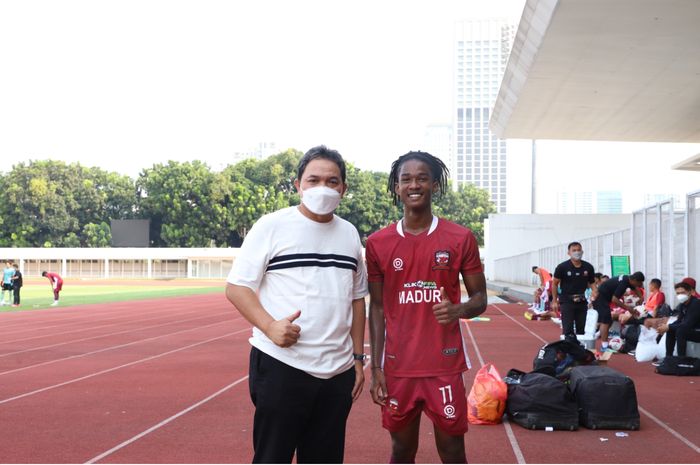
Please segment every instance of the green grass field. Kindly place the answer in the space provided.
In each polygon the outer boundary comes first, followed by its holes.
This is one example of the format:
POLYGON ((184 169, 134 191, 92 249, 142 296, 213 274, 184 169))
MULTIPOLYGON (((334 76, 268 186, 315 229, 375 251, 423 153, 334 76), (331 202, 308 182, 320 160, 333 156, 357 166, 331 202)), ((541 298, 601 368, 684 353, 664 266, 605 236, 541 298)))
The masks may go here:
MULTIPOLYGON (((165 285, 153 286, 144 285, 136 283, 132 285, 117 284, 113 285, 82 285, 78 283, 65 283, 60 295, 60 306, 67 306, 160 298, 224 292, 224 285, 187 285, 169 286, 165 285)), ((21 307, 1 306, 0 311, 4 312, 11 311, 22 311, 47 308, 53 303, 53 295, 49 284, 29 284, 22 287, 21 292, 21 307)), ((6 294, 4 298, 10 298, 6 294)))

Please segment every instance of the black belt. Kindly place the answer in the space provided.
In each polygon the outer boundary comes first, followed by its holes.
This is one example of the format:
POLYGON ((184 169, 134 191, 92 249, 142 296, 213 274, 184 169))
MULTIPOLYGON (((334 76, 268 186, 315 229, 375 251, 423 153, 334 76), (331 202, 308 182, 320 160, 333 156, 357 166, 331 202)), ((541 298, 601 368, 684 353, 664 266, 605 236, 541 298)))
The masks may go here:
POLYGON ((571 300, 572 302, 577 303, 581 302, 586 301, 586 299, 585 294, 565 294, 564 296, 571 300))

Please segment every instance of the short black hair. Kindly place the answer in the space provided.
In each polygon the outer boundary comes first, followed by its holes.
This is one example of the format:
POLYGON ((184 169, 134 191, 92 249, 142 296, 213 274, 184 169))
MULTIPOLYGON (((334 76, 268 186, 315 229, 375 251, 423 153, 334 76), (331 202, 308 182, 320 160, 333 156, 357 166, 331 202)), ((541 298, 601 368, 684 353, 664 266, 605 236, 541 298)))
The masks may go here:
POLYGON ((650 280, 650 284, 654 284, 658 287, 660 288, 662 283, 660 279, 656 278, 654 278, 650 280))
POLYGON ((572 247, 577 246, 583 247, 582 246, 580 242, 577 242, 575 241, 568 244, 567 250, 571 250, 572 247))
POLYGON ((538 269, 538 266, 532 266, 532 272, 535 272, 536 269, 538 269))
POLYGON ((329 160, 337 164, 341 173, 342 182, 346 183, 346 166, 344 160, 338 151, 327 148, 325 145, 319 145, 308 150, 300 160, 297 169, 297 178, 300 182, 307 165, 313 160, 318 159, 324 159, 329 160))
POLYGON ((645 277, 643 273, 640 271, 638 271, 630 275, 630 279, 632 279, 636 281, 643 282, 645 281, 645 277))
POLYGON ((692 292, 693 289, 692 288, 689 283, 683 282, 679 282, 674 285, 674 289, 682 288, 688 292, 692 292))
POLYGON ((41 276, 45 276, 47 275, 47 271, 42 271, 42 272, 41 276))
POLYGON ((597 273, 594 273, 594 278, 599 279, 601 279, 603 276, 603 274, 599 272, 595 272, 597 273))
POLYGON ((401 156, 392 163, 391 170, 389 175, 387 187, 393 198, 394 205, 399 205, 399 197, 395 190, 395 187, 399 180, 399 172, 403 163, 412 160, 416 160, 427 164, 430 169, 432 180, 438 182, 438 197, 442 196, 446 190, 449 177, 449 170, 442 160, 426 152, 418 151, 411 151, 401 156))

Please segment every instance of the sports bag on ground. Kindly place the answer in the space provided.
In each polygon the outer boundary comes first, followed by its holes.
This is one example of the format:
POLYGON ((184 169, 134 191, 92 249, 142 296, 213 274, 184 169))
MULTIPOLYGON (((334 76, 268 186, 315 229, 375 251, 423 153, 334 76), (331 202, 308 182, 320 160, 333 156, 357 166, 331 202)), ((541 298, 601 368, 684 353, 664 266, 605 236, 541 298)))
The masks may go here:
POLYGON ((577 404, 566 385, 561 381, 551 376, 541 373, 532 373, 523 374, 519 379, 519 383, 508 385, 508 396, 506 406, 506 411, 510 420, 528 429, 544 429, 550 427, 556 430, 568 430, 572 431, 578 429, 579 417, 577 404))
POLYGON ((615 429, 638 430, 640 426, 640 420, 635 387, 632 379, 614 369, 604 366, 579 366, 572 369, 570 376, 570 389, 578 404, 581 424, 590 429, 615 429))
POLYGON ((548 373, 561 379, 567 379, 570 370, 573 366, 590 364, 595 361, 595 357, 593 353, 587 350, 579 344, 571 341, 563 340, 558 341, 546 344, 539 350, 538 354, 533 361, 533 369, 539 372, 548 373))
POLYGON ((622 331, 621 336, 624 340, 623 344, 619 351, 619 352, 624 353, 628 353, 636 349, 641 332, 641 326, 638 324, 629 324, 624 327, 622 331))
POLYGON ((669 357, 665 357, 661 363, 656 369, 656 373, 665 375, 688 376, 700 376, 700 359, 692 357, 687 357, 671 356, 669 357))

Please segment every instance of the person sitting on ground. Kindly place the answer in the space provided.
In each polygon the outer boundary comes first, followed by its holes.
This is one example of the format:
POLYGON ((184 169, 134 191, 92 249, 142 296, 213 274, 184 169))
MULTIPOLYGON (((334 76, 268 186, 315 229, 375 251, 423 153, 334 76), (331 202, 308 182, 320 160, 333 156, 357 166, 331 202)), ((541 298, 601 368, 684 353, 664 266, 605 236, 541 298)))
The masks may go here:
POLYGON ((658 331, 661 334, 666 333, 666 357, 673 356, 674 349, 677 350, 678 356, 683 357, 687 355, 687 341, 700 342, 700 299, 692 295, 692 286, 686 282, 679 282, 674 286, 676 293, 676 297, 679 303, 678 308, 678 316, 677 320, 670 324, 666 323, 659 326, 658 331))
POLYGON ((689 285, 691 285, 690 286, 692 290, 691 295, 697 298, 700 298, 700 294, 696 291, 696 281, 694 278, 690 277, 686 277, 680 282, 683 282, 689 285))

